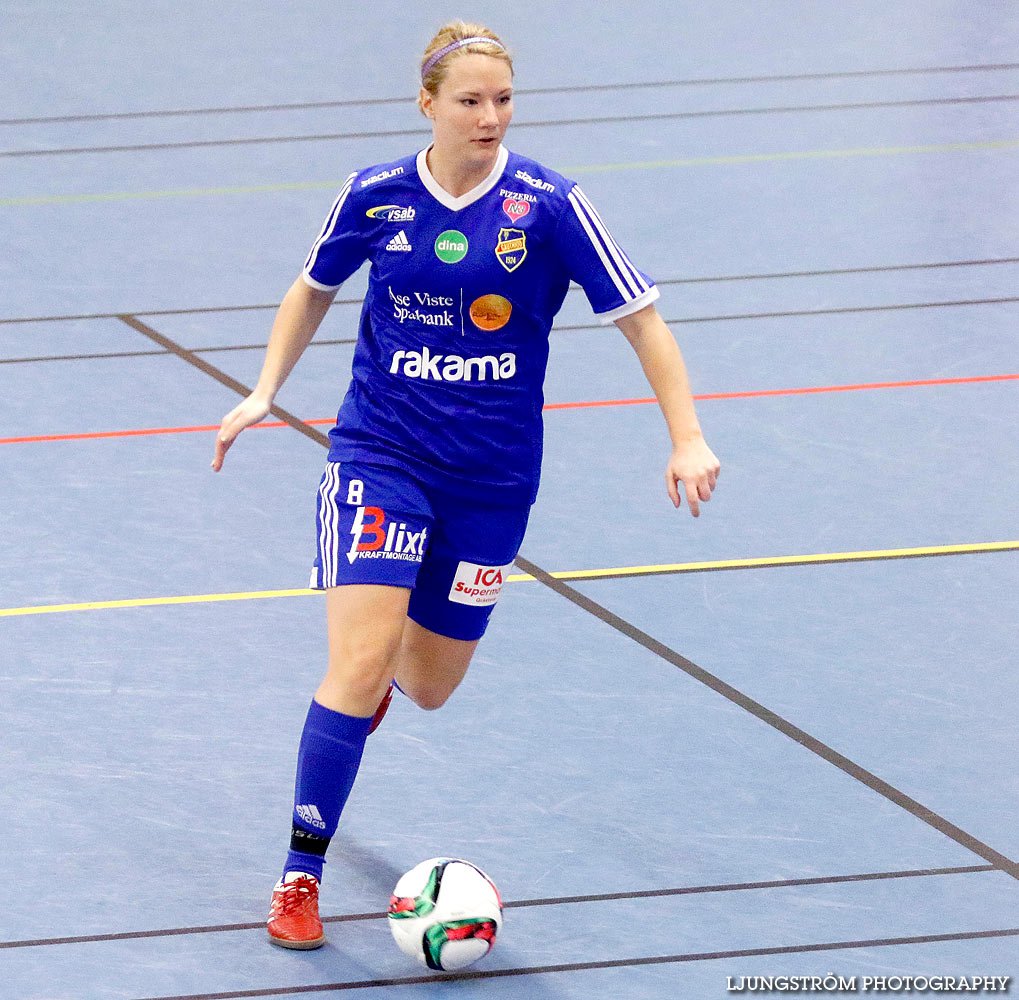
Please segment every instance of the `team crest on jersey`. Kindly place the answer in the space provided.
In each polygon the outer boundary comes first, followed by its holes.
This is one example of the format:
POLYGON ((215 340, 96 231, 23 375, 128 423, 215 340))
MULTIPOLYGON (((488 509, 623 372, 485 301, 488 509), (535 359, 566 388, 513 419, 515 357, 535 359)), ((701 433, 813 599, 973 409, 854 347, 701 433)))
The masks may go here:
POLYGON ((516 222, 528 214, 531 208, 529 201, 521 197, 512 196, 505 198, 502 206, 504 213, 508 216, 511 221, 516 222))
POLYGON ((527 255, 526 236, 521 229, 501 228, 499 234, 497 245, 495 251, 498 260, 507 271, 512 272, 523 262, 527 255))

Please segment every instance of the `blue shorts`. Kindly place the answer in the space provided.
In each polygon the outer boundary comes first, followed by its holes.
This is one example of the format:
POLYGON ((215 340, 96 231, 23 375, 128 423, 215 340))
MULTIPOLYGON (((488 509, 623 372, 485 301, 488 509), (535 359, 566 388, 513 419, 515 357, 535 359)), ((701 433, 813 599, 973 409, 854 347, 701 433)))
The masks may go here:
POLYGON ((408 616, 426 629, 451 638, 470 640, 481 638, 524 535, 531 506, 496 506, 459 498, 427 486, 409 473, 395 467, 356 462, 328 462, 318 492, 317 519, 317 551, 310 586, 316 590, 351 584, 377 584, 411 588, 408 616))

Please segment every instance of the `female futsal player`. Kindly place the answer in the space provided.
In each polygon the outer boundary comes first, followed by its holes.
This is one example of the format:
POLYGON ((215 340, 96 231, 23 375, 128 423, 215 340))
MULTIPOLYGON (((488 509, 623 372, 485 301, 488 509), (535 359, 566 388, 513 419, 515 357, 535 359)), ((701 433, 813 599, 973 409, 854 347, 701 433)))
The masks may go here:
POLYGON ((299 276, 286 294, 274 322, 261 375, 253 393, 224 418, 215 444, 215 471, 241 430, 265 418, 275 395, 314 335, 340 286, 366 260, 372 262, 349 388, 340 408, 318 497, 318 546, 311 586, 326 590, 329 669, 312 701, 300 742, 290 852, 274 892, 268 922, 270 940, 287 948, 315 948, 325 942, 317 903, 324 857, 360 763, 366 737, 387 706, 393 683, 423 709, 438 709, 461 683, 521 542, 538 483, 542 449, 541 390, 548 354, 548 333, 573 279, 583 287, 597 315, 617 325, 633 346, 664 413, 673 445, 666 472, 668 494, 679 507, 681 482, 694 517, 715 486, 720 465, 701 435, 678 345, 653 306, 659 291, 618 246, 579 187, 559 174, 501 145, 513 112, 511 58, 501 41, 487 28, 457 21, 440 29, 422 58, 420 109, 433 122, 433 143, 418 154, 349 175, 299 276))

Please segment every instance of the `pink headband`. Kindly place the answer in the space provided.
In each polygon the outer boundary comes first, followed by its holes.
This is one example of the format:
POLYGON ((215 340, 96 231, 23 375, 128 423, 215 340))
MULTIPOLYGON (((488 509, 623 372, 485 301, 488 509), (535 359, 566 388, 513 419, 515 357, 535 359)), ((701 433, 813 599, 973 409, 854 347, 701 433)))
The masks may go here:
POLYGON ((495 46, 506 52, 505 46, 495 39, 486 37, 470 37, 452 43, 444 47, 432 55, 425 63, 422 68, 421 75, 423 80, 438 61, 450 53, 466 45, 477 43, 487 43, 495 46))

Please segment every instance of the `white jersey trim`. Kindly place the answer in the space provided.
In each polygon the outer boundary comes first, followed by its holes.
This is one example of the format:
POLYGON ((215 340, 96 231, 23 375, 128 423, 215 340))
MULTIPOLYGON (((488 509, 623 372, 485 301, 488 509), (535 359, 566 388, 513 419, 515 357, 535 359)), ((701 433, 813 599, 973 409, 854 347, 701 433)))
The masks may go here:
POLYGON ((356 171, 346 179, 337 198, 334 203, 320 233, 313 246, 306 260, 303 273, 306 281, 312 286, 327 291, 337 290, 340 286, 325 286, 309 276, 316 262, 319 251, 324 242, 329 239, 333 232, 340 212, 357 176, 356 171))
POLYGON ((605 313, 596 314, 601 325, 608 325, 620 319, 639 311, 657 300, 660 296, 659 288, 652 286, 649 290, 636 299, 605 313))
POLYGON ((574 186, 569 195, 569 200, 576 214, 608 274, 625 302, 638 298, 647 293, 650 287, 609 233, 596 211, 578 186, 574 186))
POLYGON ((311 287, 326 292, 337 292, 342 285, 333 286, 329 286, 321 283, 312 278, 307 272, 302 272, 301 276, 305 282, 307 284, 311 287))
POLYGON ((453 211, 458 211, 469 206, 487 194, 498 182, 505 170, 509 154, 506 148, 500 144, 495 165, 489 175, 478 185, 463 195, 455 197, 439 185, 429 170, 427 163, 427 154, 431 146, 419 153, 417 157, 417 169, 420 180, 428 192, 445 207, 453 211))

